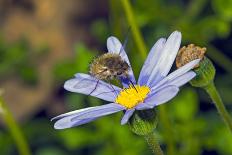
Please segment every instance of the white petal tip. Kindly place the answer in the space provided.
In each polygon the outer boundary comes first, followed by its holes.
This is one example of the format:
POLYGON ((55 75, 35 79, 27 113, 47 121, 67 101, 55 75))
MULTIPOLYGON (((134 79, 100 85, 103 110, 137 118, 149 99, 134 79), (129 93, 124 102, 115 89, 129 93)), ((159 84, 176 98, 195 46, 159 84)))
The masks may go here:
POLYGON ((114 36, 111 36, 107 38, 107 46, 111 46, 109 45, 112 44, 112 43, 116 45, 118 45, 120 42, 118 38, 114 36))
POLYGON ((110 41, 112 39, 117 39, 117 37, 113 36, 111 36, 107 38, 107 41, 110 41))
POLYGON ((60 123, 55 123, 54 125, 54 129, 61 130, 62 129, 66 129, 68 127, 65 127, 59 124, 60 123))
POLYGON ((69 80, 67 80, 64 84, 64 89, 70 91, 73 86, 73 81, 75 80, 71 79, 69 80))
POLYGON ((121 121, 121 125, 123 125, 127 124, 127 121, 121 121))
POLYGON ((177 31, 173 31, 175 32, 172 32, 168 39, 169 40, 173 40, 170 42, 174 42, 180 44, 182 36, 181 32, 177 31))
POLYGON ((171 34, 176 35, 181 35, 181 32, 176 30, 171 34))

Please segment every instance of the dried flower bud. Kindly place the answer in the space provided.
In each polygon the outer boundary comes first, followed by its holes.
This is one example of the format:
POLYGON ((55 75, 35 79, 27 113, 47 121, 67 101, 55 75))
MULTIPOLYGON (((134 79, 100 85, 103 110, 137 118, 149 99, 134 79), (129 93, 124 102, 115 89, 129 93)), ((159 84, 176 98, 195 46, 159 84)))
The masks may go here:
POLYGON ((131 131, 138 135, 143 136, 147 135, 151 133, 155 130, 158 121, 157 116, 155 109, 148 109, 150 110, 146 110, 136 111, 130 119, 129 122, 129 126, 131 130, 131 131))
MULTIPOLYGON (((202 48, 198 46, 193 45, 195 44, 190 44, 190 45, 182 47, 179 51, 176 58, 176 64, 177 68, 181 68, 179 67, 183 66, 189 62, 196 59, 203 59, 204 55, 205 55, 206 49, 205 47, 202 48)), ((199 67, 199 64, 195 66, 195 68, 199 67)))
POLYGON ((196 66, 193 69, 196 74, 196 77, 190 81, 190 84, 195 87, 205 87, 211 83, 212 82, 213 82, 215 75, 215 69, 211 61, 205 56, 206 48, 204 47, 202 48, 193 44, 191 44, 186 47, 185 46, 180 49, 176 59, 176 65, 178 68, 184 65, 193 60, 197 59, 201 59, 200 63, 196 66))

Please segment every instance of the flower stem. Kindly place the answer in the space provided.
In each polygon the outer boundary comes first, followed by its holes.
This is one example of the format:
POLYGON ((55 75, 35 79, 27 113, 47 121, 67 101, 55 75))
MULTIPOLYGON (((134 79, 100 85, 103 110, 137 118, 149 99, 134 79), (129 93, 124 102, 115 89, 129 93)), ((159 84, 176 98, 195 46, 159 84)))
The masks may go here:
POLYGON ((128 23, 131 27, 132 33, 136 44, 143 59, 145 60, 146 56, 146 47, 144 43, 144 41, 140 32, 137 24, 135 20, 132 8, 130 3, 129 0, 121 0, 122 5, 126 15, 128 23))
POLYGON ((163 152, 157 140, 156 139, 155 135, 153 134, 155 133, 151 133, 147 135, 146 134, 145 138, 150 148, 154 154, 155 155, 163 155, 163 152))
POLYGON ((0 110, 0 115, 2 115, 5 122, 8 128, 10 133, 15 141, 16 144, 19 151, 20 155, 31 155, 31 153, 29 149, 28 145, 20 129, 13 116, 7 107, 7 106, 0 94, 0 106, 1 112, 0 110))
POLYGON ((210 96, 216 107, 220 115, 224 121, 231 131, 232 133, 232 120, 230 116, 228 111, 226 109, 218 92, 214 84, 214 82, 211 82, 210 84, 205 87, 204 88, 210 96))

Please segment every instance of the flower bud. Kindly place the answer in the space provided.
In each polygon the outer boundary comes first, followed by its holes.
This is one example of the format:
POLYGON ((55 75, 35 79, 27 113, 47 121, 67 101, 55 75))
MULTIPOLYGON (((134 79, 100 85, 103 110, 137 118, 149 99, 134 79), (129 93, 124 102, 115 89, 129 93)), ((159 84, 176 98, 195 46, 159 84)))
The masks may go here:
POLYGON ((153 132, 157 125, 157 120, 158 122, 157 115, 155 109, 148 109, 150 110, 146 110, 136 111, 133 115, 129 121, 129 126, 132 131, 136 134, 142 136, 148 135, 149 134, 153 132))
POLYGON ((201 59, 200 63, 194 67, 193 71, 196 73, 196 77, 190 81, 190 84, 195 87, 205 87, 211 83, 212 82, 213 82, 215 75, 215 69, 211 61, 205 56, 206 48, 202 48, 193 44, 191 44, 186 47, 185 46, 180 49, 176 59, 176 65, 178 68, 184 65, 193 60, 197 59, 201 59))
POLYGON ((201 62, 200 61, 199 67, 194 69, 195 73, 196 73, 196 77, 190 81, 190 84, 195 87, 205 87, 211 83, 212 82, 213 82, 215 75, 215 69, 211 61, 206 57, 205 56, 201 62))
MULTIPOLYGON (((191 61, 195 60, 196 59, 203 59, 203 58, 205 54, 206 50, 205 46, 204 48, 202 48, 198 46, 193 45, 195 44, 191 44, 186 47, 187 46, 183 46, 179 51, 176 58, 176 64, 177 68, 179 68, 183 66, 191 61)), ((197 65, 193 68, 195 68, 199 67, 199 65, 197 65)))

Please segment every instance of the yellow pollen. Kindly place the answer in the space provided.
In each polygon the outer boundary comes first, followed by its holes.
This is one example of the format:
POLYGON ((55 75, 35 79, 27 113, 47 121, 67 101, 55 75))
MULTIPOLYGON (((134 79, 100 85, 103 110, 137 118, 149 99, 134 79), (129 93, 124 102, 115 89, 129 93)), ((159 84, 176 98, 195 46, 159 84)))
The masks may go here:
POLYGON ((122 90, 117 97, 115 101, 117 103, 124 106, 129 109, 135 107, 137 104, 142 103, 147 96, 147 95, 150 91, 150 88, 148 86, 144 86, 134 85, 135 86, 130 85, 129 87, 122 90))

